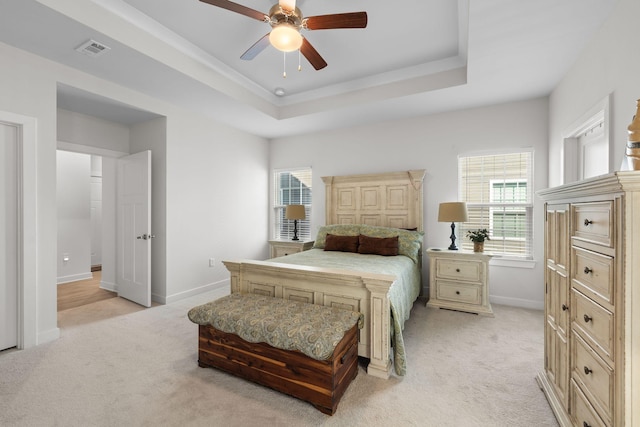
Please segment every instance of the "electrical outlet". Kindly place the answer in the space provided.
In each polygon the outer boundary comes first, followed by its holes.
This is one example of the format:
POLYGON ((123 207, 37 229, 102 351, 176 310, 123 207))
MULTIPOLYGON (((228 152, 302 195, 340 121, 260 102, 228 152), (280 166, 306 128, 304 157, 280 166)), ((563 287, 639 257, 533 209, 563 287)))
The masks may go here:
POLYGON ((62 259, 64 263, 65 263, 69 262, 70 258, 70 257, 68 253, 63 253, 63 259, 62 259))
POLYGON ((209 261, 209 267, 214 267, 215 265, 215 260, 214 258, 210 258, 209 261))

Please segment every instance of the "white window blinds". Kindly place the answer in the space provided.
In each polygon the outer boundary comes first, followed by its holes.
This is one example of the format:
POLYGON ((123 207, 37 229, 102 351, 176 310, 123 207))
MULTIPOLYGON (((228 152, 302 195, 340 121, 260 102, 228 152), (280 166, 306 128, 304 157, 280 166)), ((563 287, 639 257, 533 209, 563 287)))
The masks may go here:
POLYGON ((477 156, 459 156, 459 199, 467 203, 469 221, 460 224, 460 237, 463 249, 472 249, 472 244, 467 237, 467 231, 485 228, 489 230, 490 240, 485 242, 485 251, 498 255, 528 259, 532 258, 533 218, 533 169, 532 160, 533 156, 531 151, 477 156))
POLYGON ((297 226, 298 230, 298 236, 300 240, 310 240, 311 228, 312 182, 312 172, 311 168, 301 168, 296 169, 278 170, 274 171, 274 196, 273 200, 274 210, 273 238, 278 239, 288 240, 293 237, 294 225, 294 221, 285 219, 286 205, 305 205, 305 220, 298 220, 297 226))

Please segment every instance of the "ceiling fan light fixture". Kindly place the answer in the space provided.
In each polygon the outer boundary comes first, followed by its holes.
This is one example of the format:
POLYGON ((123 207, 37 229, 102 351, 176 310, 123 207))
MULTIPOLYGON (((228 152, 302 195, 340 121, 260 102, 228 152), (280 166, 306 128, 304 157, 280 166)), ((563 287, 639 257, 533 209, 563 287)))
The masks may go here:
POLYGON ((291 12, 295 11, 296 7, 296 0, 279 0, 279 6, 284 10, 291 12))
POLYGON ((299 31, 294 26, 284 23, 273 28, 269 36, 270 43, 277 49, 284 52, 289 52, 297 50, 302 46, 303 38, 299 31))

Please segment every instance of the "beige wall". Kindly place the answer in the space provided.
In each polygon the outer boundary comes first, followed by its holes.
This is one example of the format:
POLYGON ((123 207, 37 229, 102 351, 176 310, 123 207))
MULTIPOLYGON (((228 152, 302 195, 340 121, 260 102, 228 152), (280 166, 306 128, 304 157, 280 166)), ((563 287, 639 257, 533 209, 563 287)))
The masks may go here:
POLYGON ((35 345, 58 338, 56 298, 57 223, 56 218, 56 172, 57 120, 56 87, 61 83, 103 96, 166 117, 166 140, 153 139, 159 134, 142 129, 133 130, 140 138, 132 138, 131 150, 151 148, 165 163, 165 168, 156 167, 154 180, 167 183, 153 194, 159 204, 166 206, 166 222, 153 231, 165 239, 166 252, 162 260, 154 259, 154 267, 164 270, 155 277, 165 282, 156 298, 166 301, 183 297, 217 287, 228 285, 228 275, 220 262, 214 267, 208 267, 208 258, 266 258, 268 253, 267 211, 268 161, 268 143, 265 139, 232 129, 192 111, 187 111, 136 92, 0 43, 0 110, 35 118, 37 122, 37 145, 34 163, 37 167, 36 214, 33 239, 37 240, 37 270, 34 287, 34 312, 29 314, 35 323, 35 345))
MULTIPOLYGON (((437 222, 437 210, 440 202, 457 200, 457 155, 526 148, 534 148, 534 189, 547 187, 547 149, 548 121, 547 97, 531 100, 471 109, 409 119, 377 123, 373 125, 271 140, 271 168, 289 168, 310 165, 313 169, 313 214, 312 235, 324 222, 325 212, 323 176, 397 171, 415 169, 426 169, 424 186, 426 247, 441 247, 449 245, 450 226, 437 222)), ((535 263, 517 267, 492 265, 491 270, 491 294, 492 302, 536 308, 543 308, 542 267, 542 216, 537 206, 534 226, 535 240, 535 263)), ((425 270, 422 277, 428 277, 425 270)))
POLYGON ((607 96, 611 94, 610 127, 610 171, 619 170, 624 161, 624 153, 627 140, 627 127, 636 111, 636 100, 640 98, 640 57, 638 43, 638 18, 640 14, 640 0, 620 0, 610 17, 581 54, 579 58, 550 96, 549 175, 549 186, 562 185, 563 149, 563 140, 581 117, 607 96))

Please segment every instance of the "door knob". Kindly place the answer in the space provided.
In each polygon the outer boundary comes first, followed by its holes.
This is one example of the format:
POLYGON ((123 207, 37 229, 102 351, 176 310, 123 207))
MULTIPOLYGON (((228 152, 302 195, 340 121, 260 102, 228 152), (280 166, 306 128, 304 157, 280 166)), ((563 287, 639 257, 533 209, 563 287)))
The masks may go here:
POLYGON ((149 234, 149 235, 145 233, 141 236, 137 236, 137 239, 147 240, 150 239, 155 238, 155 235, 153 235, 149 234))

